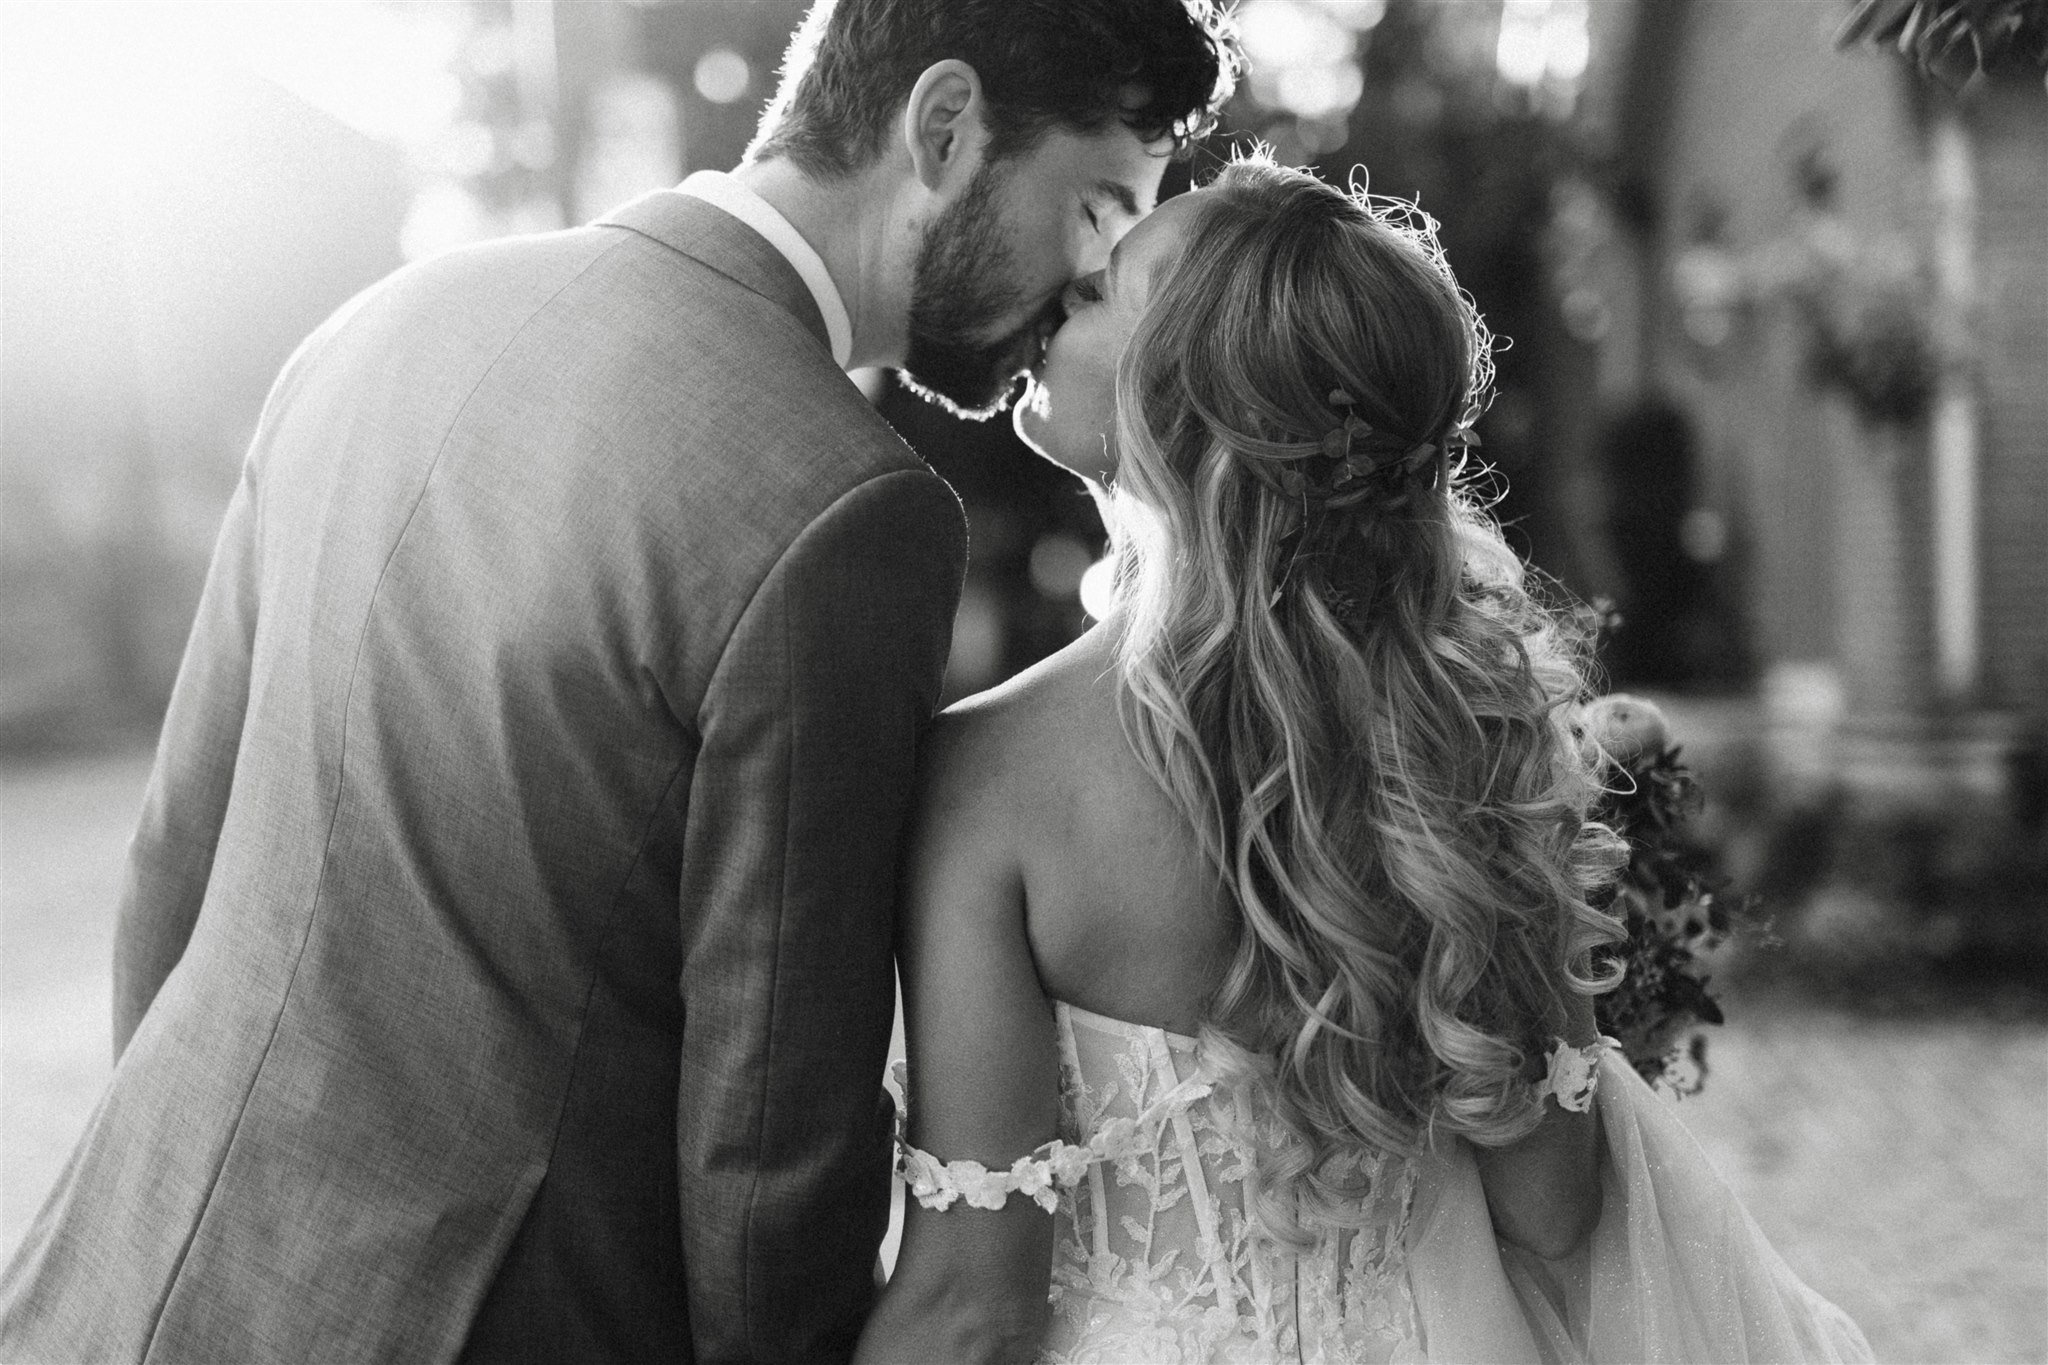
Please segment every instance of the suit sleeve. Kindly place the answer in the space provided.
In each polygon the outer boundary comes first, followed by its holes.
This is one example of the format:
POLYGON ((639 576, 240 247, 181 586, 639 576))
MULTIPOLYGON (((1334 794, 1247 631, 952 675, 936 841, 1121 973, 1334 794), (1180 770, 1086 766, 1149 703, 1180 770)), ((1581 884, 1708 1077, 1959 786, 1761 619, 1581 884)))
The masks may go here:
POLYGON ((160 734, 156 758, 128 855, 117 913, 113 958, 113 1045, 117 1061, 158 992, 185 952, 203 902, 229 800, 250 691, 261 565, 260 470, 268 441, 326 345, 354 308, 352 302, 305 339, 286 362, 266 399, 255 437, 226 512, 160 734))
POLYGON ((156 760, 127 860, 117 915, 114 949, 113 1041, 117 1059, 185 949, 203 901, 229 795, 248 696, 256 613, 257 520, 253 463, 246 464, 225 518, 161 732, 156 760))
POLYGON ((682 896, 684 1032, 678 1086, 677 1154, 688 1306, 698 1360, 812 1360, 850 1355, 872 1295, 872 1264, 888 1211, 889 1115, 879 1087, 893 1014, 892 918, 898 848, 911 797, 916 738, 936 707, 965 560, 964 523, 952 491, 925 470, 884 474, 846 493, 791 544, 750 602, 722 655, 698 716, 700 747, 686 812, 682 896))

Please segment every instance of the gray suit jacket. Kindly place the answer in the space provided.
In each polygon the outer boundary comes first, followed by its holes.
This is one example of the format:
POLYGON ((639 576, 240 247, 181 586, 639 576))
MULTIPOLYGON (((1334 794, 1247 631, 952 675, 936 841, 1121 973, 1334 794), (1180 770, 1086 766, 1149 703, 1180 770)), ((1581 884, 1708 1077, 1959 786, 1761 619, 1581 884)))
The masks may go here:
POLYGON ((890 901, 917 731, 935 707, 966 552, 959 504, 831 363, 814 300, 774 248, 719 209, 662 191, 589 228, 484 246, 399 272, 346 307, 303 346, 278 380, 230 508, 168 717, 129 867, 117 952, 117 1017, 142 1016, 86 1133, 0 1285, 0 1360, 29 1361, 770 1360, 845 1353, 865 1311, 886 1204, 887 1130, 878 1087, 891 1021, 890 901))

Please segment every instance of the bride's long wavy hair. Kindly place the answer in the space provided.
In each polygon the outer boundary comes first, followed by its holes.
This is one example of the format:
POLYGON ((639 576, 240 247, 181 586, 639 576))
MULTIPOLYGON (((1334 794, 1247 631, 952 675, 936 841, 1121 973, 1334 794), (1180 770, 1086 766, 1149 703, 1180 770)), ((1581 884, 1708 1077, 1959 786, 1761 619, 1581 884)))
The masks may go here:
POLYGON ((1177 265, 1160 269, 1148 308, 1118 367, 1116 416, 1119 655, 1124 726, 1137 755, 1190 822, 1231 892, 1240 923, 1235 952, 1205 1015, 1204 1052, 1225 1083, 1248 1085, 1291 1140, 1263 1145, 1254 1209, 1268 1233, 1294 1242, 1352 1221, 1373 1152, 1415 1152, 1440 1131, 1497 1146, 1529 1134, 1543 1113, 1529 1071, 1566 1021, 1566 992, 1591 995, 1614 984, 1591 960, 1620 927, 1587 901, 1621 862, 1619 838, 1586 817, 1596 781, 1570 732, 1570 710, 1585 694, 1583 632, 1541 603, 1474 486, 1480 477, 1447 440, 1483 408, 1491 381, 1490 336, 1446 265, 1430 220, 1409 205, 1345 192, 1264 161, 1238 161, 1203 190, 1177 265), (1435 443, 1435 467, 1336 507, 1275 474, 1318 442, 1353 413, 1396 448, 1435 443))

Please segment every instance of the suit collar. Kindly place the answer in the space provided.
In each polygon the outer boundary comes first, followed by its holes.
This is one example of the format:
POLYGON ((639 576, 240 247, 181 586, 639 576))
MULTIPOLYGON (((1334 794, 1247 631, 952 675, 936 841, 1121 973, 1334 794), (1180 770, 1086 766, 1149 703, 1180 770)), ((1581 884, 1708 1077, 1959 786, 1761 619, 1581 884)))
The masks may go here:
POLYGON ((646 194, 597 219, 597 225, 627 228, 694 259, 774 303, 795 317, 830 354, 830 341, 826 324, 809 286, 775 246, 737 218, 703 200, 665 188, 646 194))

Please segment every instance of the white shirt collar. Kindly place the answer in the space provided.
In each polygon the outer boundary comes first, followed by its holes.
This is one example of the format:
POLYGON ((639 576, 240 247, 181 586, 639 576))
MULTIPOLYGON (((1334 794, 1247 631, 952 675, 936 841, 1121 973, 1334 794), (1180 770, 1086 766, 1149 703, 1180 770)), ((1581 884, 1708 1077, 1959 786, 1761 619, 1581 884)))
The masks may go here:
POLYGON ((818 253, 788 221, 761 196, 724 171, 706 170, 692 173, 678 187, 678 192, 700 199, 732 215, 765 238, 788 261, 809 288, 825 324, 832 358, 841 369, 847 369, 851 354, 851 322, 841 294, 818 253))

